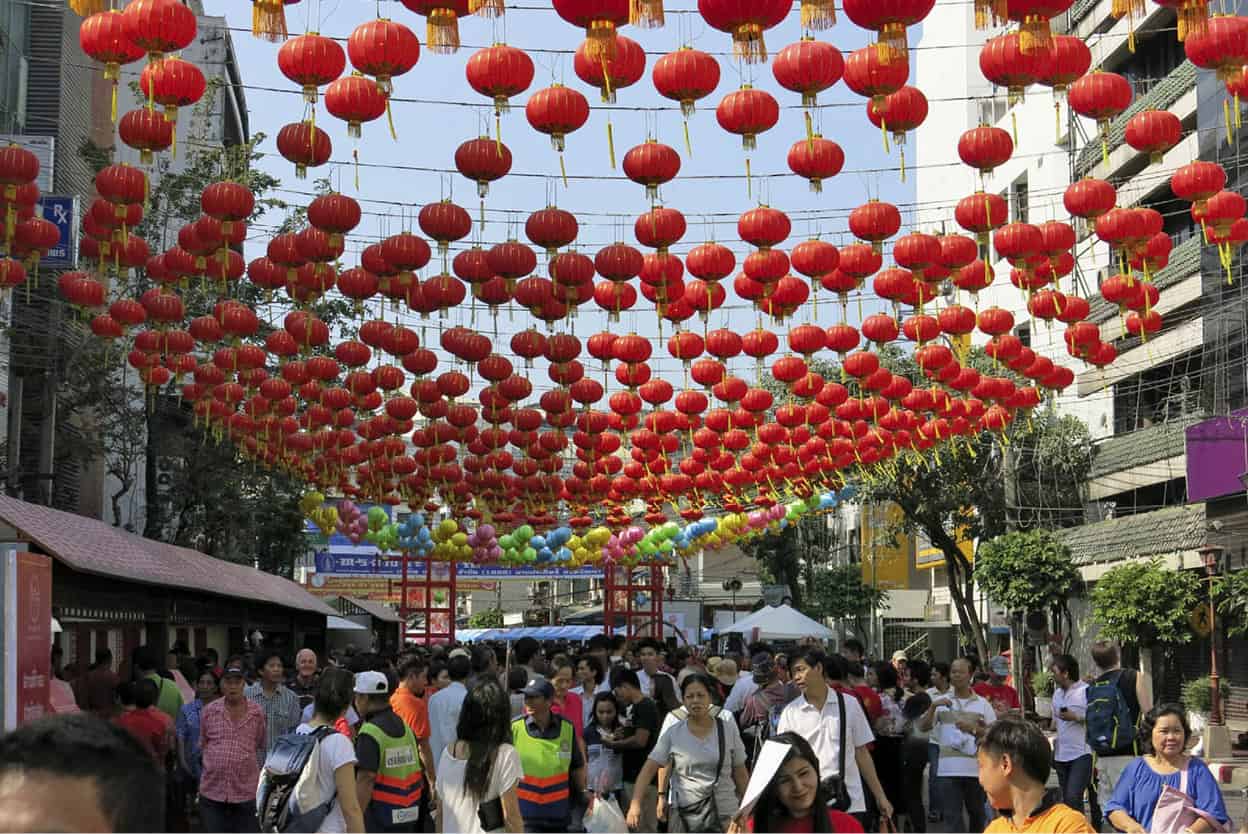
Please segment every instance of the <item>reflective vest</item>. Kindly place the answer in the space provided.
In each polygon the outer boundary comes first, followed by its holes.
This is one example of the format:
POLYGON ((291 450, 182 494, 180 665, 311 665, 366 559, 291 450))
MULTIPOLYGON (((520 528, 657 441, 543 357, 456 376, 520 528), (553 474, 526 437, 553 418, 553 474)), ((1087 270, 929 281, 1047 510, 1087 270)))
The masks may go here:
POLYGON ((405 826, 419 820, 419 802, 425 789, 421 768, 418 743, 410 727, 404 723, 404 735, 400 738, 391 737, 375 724, 366 721, 358 732, 375 740, 379 748, 379 765, 366 815, 369 832, 379 826, 383 829, 395 826, 405 826))
POLYGON ((524 717, 512 722, 513 744, 520 758, 523 774, 518 785, 517 792, 521 815, 526 820, 546 820, 557 822, 567 821, 570 817, 569 789, 573 745, 575 741, 573 725, 563 717, 552 714, 552 719, 560 722, 558 737, 553 739, 538 739, 529 734, 524 717))

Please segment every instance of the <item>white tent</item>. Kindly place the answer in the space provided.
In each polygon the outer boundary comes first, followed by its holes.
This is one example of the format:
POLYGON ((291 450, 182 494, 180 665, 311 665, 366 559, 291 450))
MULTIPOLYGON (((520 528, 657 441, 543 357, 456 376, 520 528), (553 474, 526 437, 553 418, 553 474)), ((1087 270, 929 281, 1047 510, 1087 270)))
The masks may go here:
POLYGON ((770 639, 798 639, 804 637, 813 637, 823 640, 833 637, 833 631, 787 605, 765 607, 721 631, 721 633, 739 633, 749 635, 757 628, 759 637, 770 639))

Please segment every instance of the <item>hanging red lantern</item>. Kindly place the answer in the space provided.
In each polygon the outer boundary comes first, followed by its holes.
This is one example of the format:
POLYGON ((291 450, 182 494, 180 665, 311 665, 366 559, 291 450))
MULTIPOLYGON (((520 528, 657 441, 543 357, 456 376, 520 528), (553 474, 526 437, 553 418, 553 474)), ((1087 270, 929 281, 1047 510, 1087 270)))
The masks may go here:
POLYGON ((534 129, 550 136, 553 148, 560 153, 560 169, 566 185, 566 172, 562 155, 565 147, 565 136, 585 125, 589 115, 589 104, 582 94, 570 88, 557 84, 534 93, 525 106, 526 118, 534 129))
POLYGON ((342 47, 334 40, 313 31, 285 41, 278 51, 278 66, 282 73, 293 82, 301 86, 305 102, 316 103, 318 96, 318 88, 330 83, 341 76, 346 66, 346 55, 342 47))
POLYGON ((529 247, 514 240, 510 240, 493 246, 487 253, 487 262, 491 270, 496 274, 512 284, 533 272, 537 264, 536 256, 529 247))
POLYGON ((909 64, 905 61, 883 62, 878 50, 872 47, 865 47, 851 52, 845 61, 845 69, 843 77, 846 85, 856 94, 870 99, 881 107, 886 97, 896 92, 907 82, 909 75, 909 64))
POLYGON ((631 180, 645 187, 647 198, 653 202, 658 198, 658 188, 676 177, 682 165, 678 154, 673 148, 654 139, 648 139, 643 144, 635 146, 624 155, 622 166, 625 175, 631 180))
POLYGON ((462 143, 455 152, 455 162, 457 170, 466 178, 476 182, 479 197, 484 199, 489 190, 489 183, 501 178, 511 171, 512 155, 506 144, 484 136, 462 143))
POLYGON ((783 242, 791 234, 791 222, 785 213, 765 205, 747 211, 738 218, 737 229, 739 237, 744 241, 762 250, 766 250, 783 242))
POLYGON ((790 0, 698 0, 698 12, 711 27, 732 35, 734 56, 746 63, 763 63, 768 57, 764 36, 764 32, 782 22, 791 8, 790 0))
POLYGON ((1092 220, 1107 212, 1114 207, 1117 198, 1116 189, 1108 181, 1086 177, 1066 187, 1063 198, 1063 206, 1072 216, 1081 217, 1087 220, 1092 220))
POLYGON ((574 72, 583 82, 599 89, 603 103, 616 103, 618 90, 633 85, 641 79, 645 71, 646 57, 644 51, 635 40, 618 35, 613 57, 605 58, 594 51, 598 44, 591 38, 583 41, 574 57, 574 72))
POLYGON ((1170 177, 1171 190, 1177 198, 1202 206, 1208 198, 1222 190, 1226 186, 1227 176, 1225 171, 1219 163, 1202 160, 1197 160, 1181 167, 1170 177))
POLYGON ((179 0, 130 0, 123 11, 127 32, 132 42, 146 51, 151 62, 159 61, 165 53, 178 51, 188 46, 195 38, 197 27, 195 13, 179 0))
POLYGON ((0 148, 0 186, 3 186, 3 197, 5 202, 9 204, 9 209, 13 210, 13 204, 18 201, 18 187, 32 184, 37 177, 40 169, 38 158, 31 151, 12 142, 0 148))
POLYGON ((658 254, 666 254, 669 247, 680 240, 685 234, 687 225, 683 214, 677 210, 665 207, 657 207, 639 216, 636 220, 634 226, 635 237, 641 245, 657 249, 658 254))
POLYGON ((979 66, 985 79, 996 86, 1007 87, 1007 102, 1011 104, 1024 100, 1026 87, 1037 82, 1049 72, 1053 60, 1049 49, 1024 49, 1023 36, 1017 32, 1011 32, 1004 35, 989 39, 981 49, 979 55, 979 66))
POLYGON ((410 71, 419 60, 420 46, 416 36, 406 25, 384 18, 359 24, 352 32, 347 41, 347 55, 353 67, 362 73, 374 77, 381 92, 388 96, 392 93, 392 79, 410 71))
POLYGON ((1185 33, 1184 49, 1188 59, 1199 68, 1214 71, 1219 81, 1225 83, 1241 73, 1243 66, 1248 63, 1248 18, 1236 15, 1216 15, 1205 21, 1204 27, 1191 33, 1185 33))
POLYGON ((958 141, 958 154, 963 163, 978 170, 985 175, 1009 160, 1013 152, 1014 144, 1008 131, 993 126, 981 125, 964 132, 958 141))
POLYGON ((296 178, 306 179, 308 167, 317 167, 328 162, 332 152, 332 147, 329 137, 323 130, 308 121, 289 123, 280 129, 276 142, 279 153, 286 159, 295 164, 296 178))
POLYGON ((901 219, 899 210, 892 204, 873 199, 851 211, 848 220, 849 229, 856 237, 872 244, 873 249, 877 252, 882 251, 882 242, 896 234, 900 230, 901 219))
POLYGON ((403 0, 403 5, 412 11, 427 18, 426 31, 426 45, 434 54, 448 54, 456 52, 460 46, 459 19, 470 14, 469 0, 403 0))
POLYGON ((547 257, 553 259, 557 251, 575 241, 579 228, 576 218, 571 212, 552 206, 534 212, 527 218, 525 226, 526 235, 533 244, 546 250, 547 257))
POLYGON ((685 257, 685 266, 691 275, 707 283, 715 283, 723 280, 735 270, 736 258, 732 250, 721 244, 709 242, 697 245, 685 257))
POLYGON ((899 238, 894 244, 893 257, 898 265, 911 271, 915 278, 921 281, 931 279, 925 277, 925 271, 939 263, 941 256, 941 244, 936 236, 913 232, 899 238))
POLYGON ((811 192, 822 193, 823 181, 837 175, 844 166, 844 152, 837 143, 817 133, 808 139, 800 139, 791 146, 787 156, 788 165, 792 172, 808 180, 811 192))
POLYGON ((618 55, 619 39, 616 29, 629 23, 629 0, 554 0, 553 6, 557 14, 569 24, 585 29, 587 56, 597 60, 613 60, 618 55))
POLYGON ((130 38, 124 14, 121 10, 107 10, 90 15, 80 24, 79 39, 81 50, 89 57, 104 64, 103 78, 112 84, 112 101, 111 106, 112 120, 116 119, 117 85, 119 81, 121 65, 131 63, 144 57, 145 51, 130 38))
POLYGON ((596 272, 611 283, 624 283, 629 281, 640 273, 643 265, 643 256, 637 249, 622 242, 618 242, 602 248, 596 255, 594 261, 596 272))
MULTIPOLYGON (((446 198, 436 203, 426 204, 418 214, 418 224, 424 233, 438 244, 438 251, 444 258, 448 252, 450 243, 463 239, 471 233, 472 219, 466 210, 446 198)), ((486 256, 481 252, 482 260, 486 256)), ((485 278, 493 277, 491 273, 485 278)))
POLYGON ((682 47, 674 52, 666 54, 657 60, 651 73, 655 88, 664 97, 680 103, 683 116, 687 119, 693 115, 697 101, 711 94, 719 86, 720 70, 717 60, 706 53, 689 47, 682 47))
POLYGON ((867 102, 867 114, 869 121, 885 134, 885 144, 887 148, 887 134, 891 133, 895 144, 904 145, 906 132, 917 129, 926 119, 929 108, 927 99, 921 91, 911 86, 904 86, 895 92, 887 96, 878 105, 874 100, 867 102))
POLYGON ((375 81, 354 71, 351 75, 341 77, 331 82, 325 91, 325 105, 329 113, 337 118, 347 122, 349 137, 360 138, 362 123, 378 119, 387 112, 388 99, 381 91, 375 81))
POLYGON ((1091 53, 1086 43, 1080 38, 1070 35, 1053 35, 1049 51, 1051 57, 1047 72, 1038 79, 1038 83, 1051 87, 1057 97, 1065 94, 1070 84, 1087 73, 1091 65, 1091 53))
POLYGON ((178 109, 198 103, 206 90, 206 80, 201 70, 192 63, 177 57, 169 56, 157 62, 146 64, 140 76, 139 83, 142 94, 152 103, 163 107, 166 120, 176 123, 178 109))
POLYGON ((1115 73, 1096 70, 1071 83, 1068 92, 1068 102, 1071 109, 1083 117, 1096 120, 1100 131, 1103 159, 1108 160, 1108 133, 1111 121, 1123 112, 1131 103, 1133 95, 1131 84, 1124 76, 1115 73))
POLYGON ((173 125, 160 113, 150 108, 143 107, 124 113, 118 125, 118 135, 124 144, 139 151, 141 164, 148 165, 152 164, 155 153, 169 149, 172 145, 174 137, 173 125))
POLYGON ((716 112, 718 122, 723 130, 742 136, 743 149, 751 151, 757 148, 756 135, 774 127, 779 120, 779 107, 774 97, 764 91, 756 89, 748 85, 743 85, 740 89, 725 96, 718 106, 716 112))
POLYGON ((801 94, 803 107, 816 107, 818 93, 829 89, 839 81, 844 73, 845 63, 839 49, 830 43, 807 36, 797 42, 784 47, 776 56, 772 63, 772 71, 777 82, 784 88, 801 94))
POLYGON ((598 283, 595 288, 594 299, 598 306, 609 313, 609 320, 613 322, 619 322, 619 312, 631 309, 637 302, 637 291, 629 284, 604 281, 598 283))
POLYGON ((535 70, 533 62, 523 50, 504 44, 496 44, 479 50, 470 57, 466 67, 466 73, 469 84, 475 91, 493 100, 496 116, 510 110, 509 98, 526 91, 533 81, 535 70))
POLYGON ((1182 133, 1182 128, 1179 118, 1168 110, 1143 110, 1133 116, 1125 126, 1125 142, 1139 152, 1148 153, 1152 163, 1160 163, 1165 153, 1179 143, 1182 133))
POLYGON ((859 27, 877 32, 877 42, 875 46, 882 64, 908 63, 907 27, 921 22, 934 8, 935 0, 892 0, 886 4, 872 0, 843 0, 842 8, 847 17, 859 27))
POLYGON ((791 262, 794 269, 811 281, 812 290, 816 288, 816 282, 821 276, 831 272, 839 267, 840 257, 839 250, 831 243, 817 239, 810 239, 800 243, 792 249, 791 262))

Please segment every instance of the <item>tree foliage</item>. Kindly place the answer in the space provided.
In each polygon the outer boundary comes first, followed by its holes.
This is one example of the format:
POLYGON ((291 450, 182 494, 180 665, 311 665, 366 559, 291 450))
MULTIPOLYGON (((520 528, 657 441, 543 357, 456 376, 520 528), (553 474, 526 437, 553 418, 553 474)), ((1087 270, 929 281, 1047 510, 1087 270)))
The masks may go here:
POLYGON ((1224 577, 1218 584, 1218 613, 1227 619, 1228 634, 1232 636, 1248 636, 1248 570, 1241 570, 1224 577))
POLYGON ((863 583, 860 563, 816 567, 812 572, 812 581, 806 593, 802 611, 809 616, 820 621, 826 618, 860 620, 886 605, 888 592, 863 583))
POLYGON ((502 628, 504 624, 502 609, 497 608, 492 608, 472 613, 469 617, 468 622, 468 628, 502 628))
POLYGON ((1201 588, 1200 579, 1192 572, 1166 569, 1158 559, 1145 562, 1132 562, 1115 566, 1097 581, 1091 593, 1092 618, 1100 627, 1103 638, 1146 647, 1156 643, 1187 643, 1193 638, 1188 617, 1198 601, 1201 588))
POLYGON ((1012 612, 1046 611, 1062 603, 1079 584, 1080 578, 1067 546, 1051 532, 1046 530, 1009 532, 981 544, 977 552, 973 575, 975 582, 994 601, 1012 612))

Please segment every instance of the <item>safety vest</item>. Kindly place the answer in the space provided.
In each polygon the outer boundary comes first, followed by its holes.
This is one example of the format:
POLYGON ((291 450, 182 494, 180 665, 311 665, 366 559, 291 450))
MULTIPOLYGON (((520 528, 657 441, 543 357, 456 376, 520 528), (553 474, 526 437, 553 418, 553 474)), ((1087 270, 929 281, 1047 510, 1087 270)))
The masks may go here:
POLYGON ((561 822, 570 819, 569 787, 574 737, 573 724, 560 716, 552 714, 552 719, 560 722, 558 738, 552 739, 539 739, 530 735, 523 717, 512 722, 513 744, 520 758, 523 773, 517 791, 521 815, 526 820, 546 820, 561 822))
POLYGON ((379 746, 379 766, 366 816, 371 824, 365 827, 371 832, 375 825, 384 828, 403 826, 417 821, 419 817, 419 802, 425 790, 417 741, 410 727, 404 723, 404 735, 400 738, 391 737, 375 724, 366 721, 358 732, 373 738, 379 746))

